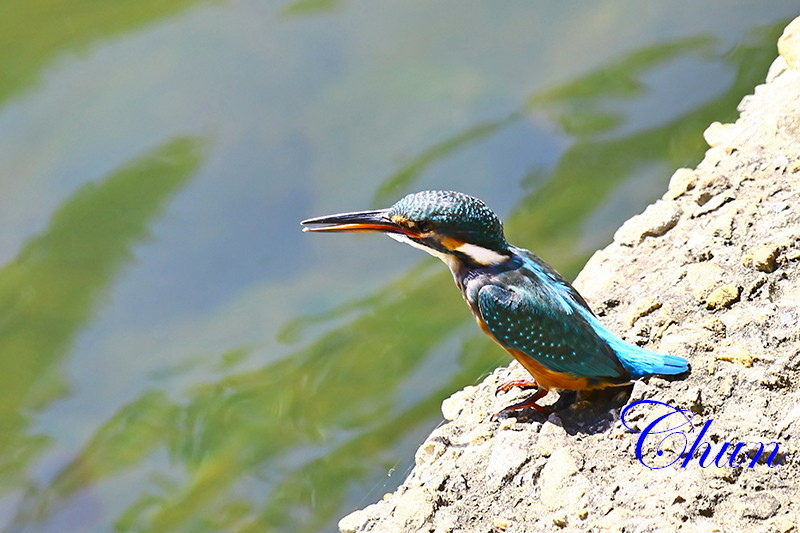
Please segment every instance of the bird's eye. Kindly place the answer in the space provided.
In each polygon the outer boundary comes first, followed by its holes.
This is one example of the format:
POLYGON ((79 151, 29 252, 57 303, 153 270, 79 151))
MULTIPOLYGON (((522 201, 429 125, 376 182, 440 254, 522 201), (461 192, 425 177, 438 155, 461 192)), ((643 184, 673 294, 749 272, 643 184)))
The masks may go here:
POLYGON ((416 222, 416 226, 417 230, 421 233, 425 233, 431 231, 432 229, 432 224, 428 221, 424 220, 416 222))

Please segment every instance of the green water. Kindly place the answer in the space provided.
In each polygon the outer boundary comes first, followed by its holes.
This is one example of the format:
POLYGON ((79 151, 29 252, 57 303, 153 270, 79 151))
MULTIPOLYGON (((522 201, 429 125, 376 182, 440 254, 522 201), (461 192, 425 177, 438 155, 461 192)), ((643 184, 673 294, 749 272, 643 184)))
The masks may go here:
POLYGON ((457 189, 483 198, 505 218, 509 241, 534 250, 571 277, 593 251, 609 242, 616 227, 661 194, 674 168, 697 163, 705 150, 701 132, 710 122, 732 120, 737 102, 765 77, 781 28, 798 11, 793 2, 603 2, 339 1, 44 0, 0 6, 0 413, 0 532, 264 532, 332 531, 339 517, 394 490, 412 465, 415 447, 440 420, 439 403, 453 392, 476 381, 509 358, 479 333, 442 264, 380 236, 302 235, 297 222, 309 216, 388 205, 407 192, 428 188, 457 189))

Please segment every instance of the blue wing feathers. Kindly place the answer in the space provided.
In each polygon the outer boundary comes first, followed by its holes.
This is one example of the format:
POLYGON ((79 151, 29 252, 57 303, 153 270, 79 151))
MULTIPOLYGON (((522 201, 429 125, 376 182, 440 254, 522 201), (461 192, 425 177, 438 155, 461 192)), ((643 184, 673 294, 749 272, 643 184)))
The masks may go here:
POLYGON ((571 285, 540 260, 536 261, 529 256, 525 256, 524 267, 494 276, 493 282, 482 286, 477 292, 476 307, 492 334, 502 345, 524 353, 552 371, 563 372, 600 381, 622 382, 656 374, 679 374, 688 370, 688 360, 678 356, 658 354, 627 342, 604 327, 571 285))
POLYGON ((601 382, 628 382, 630 374, 620 362, 608 344, 594 332, 590 324, 577 313, 568 314, 554 309, 548 293, 537 292, 533 286, 522 289, 517 285, 513 289, 495 285, 486 285, 478 291, 478 305, 481 316, 494 337, 504 346, 522 352, 549 370, 592 379, 601 382))

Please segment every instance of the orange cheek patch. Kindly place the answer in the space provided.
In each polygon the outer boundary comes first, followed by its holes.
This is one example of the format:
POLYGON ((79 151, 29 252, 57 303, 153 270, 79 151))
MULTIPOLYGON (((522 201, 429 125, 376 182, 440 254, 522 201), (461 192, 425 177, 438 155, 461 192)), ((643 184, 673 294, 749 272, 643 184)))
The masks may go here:
POLYGON ((449 237, 442 237, 440 241, 443 246, 449 250, 454 250, 464 245, 465 241, 449 237))

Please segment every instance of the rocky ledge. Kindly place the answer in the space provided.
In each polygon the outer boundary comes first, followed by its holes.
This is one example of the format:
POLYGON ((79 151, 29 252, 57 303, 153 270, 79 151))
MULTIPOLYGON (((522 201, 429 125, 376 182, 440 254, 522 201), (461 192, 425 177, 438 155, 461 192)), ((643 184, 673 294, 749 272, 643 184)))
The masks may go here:
POLYGON ((798 18, 787 27, 766 81, 740 103, 740 118, 733 124, 712 124, 704 134, 710 147, 698 168, 677 170, 664 197, 624 224, 617 232, 613 243, 593 256, 574 283, 612 330, 653 350, 686 356, 691 360, 692 372, 682 380, 653 378, 624 389, 608 390, 558 402, 549 418, 535 412, 492 422, 491 413, 526 396, 518 388, 495 397, 495 390, 502 381, 526 377, 517 364, 496 371, 481 384, 458 392, 441 405, 447 423, 436 429, 416 452, 416 467, 395 493, 340 520, 340 531, 522 532, 543 531, 798 531, 800 515, 800 299, 800 22, 798 18), (638 404, 626 413, 626 425, 619 420, 622 410, 640 400, 663 402, 638 404), (694 444, 697 454, 680 456, 694 444))

